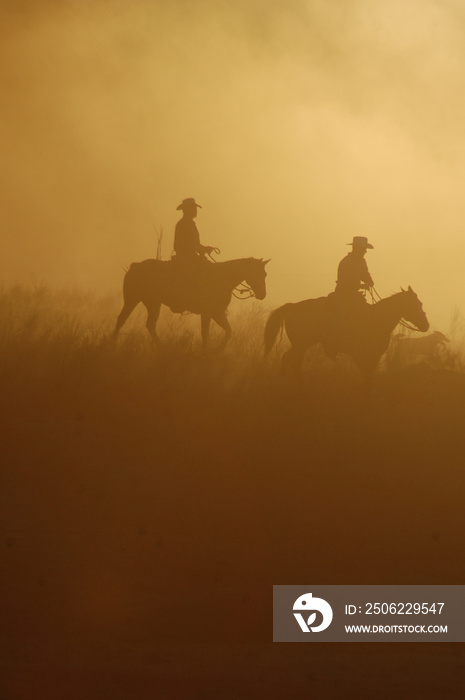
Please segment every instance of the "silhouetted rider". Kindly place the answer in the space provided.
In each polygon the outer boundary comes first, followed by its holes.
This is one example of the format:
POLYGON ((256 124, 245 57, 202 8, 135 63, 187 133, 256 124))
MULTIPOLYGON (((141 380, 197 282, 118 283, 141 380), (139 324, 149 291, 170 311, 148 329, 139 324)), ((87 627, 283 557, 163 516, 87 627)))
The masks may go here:
POLYGON ((328 329, 328 335, 324 344, 326 352, 332 359, 336 358, 337 352, 343 350, 352 337, 356 336, 358 332, 358 324, 362 319, 368 307, 365 297, 360 290, 369 289, 374 285, 373 280, 370 274, 364 257, 368 249, 374 249, 365 236, 354 236, 351 244, 353 249, 339 263, 335 292, 328 296, 333 321, 328 329))
POLYGON ((174 248, 176 256, 176 261, 183 262, 197 262, 199 258, 216 250, 214 247, 201 245, 199 233, 194 220, 196 218, 198 209, 202 207, 196 203, 194 198, 188 198, 183 200, 176 210, 183 210, 183 216, 178 222, 175 227, 174 248))
POLYGON ((369 289, 374 285, 373 280, 368 270, 368 266, 364 257, 368 249, 374 249, 365 236, 354 236, 352 243, 352 251, 347 254, 339 263, 337 280, 335 292, 339 296, 343 296, 350 299, 360 300, 365 298, 359 293, 361 289, 369 289))
POLYGON ((210 246, 205 246, 200 243, 199 232, 194 220, 197 215, 198 209, 202 207, 197 204, 194 198, 187 198, 182 201, 176 210, 182 210, 183 216, 177 223, 175 228, 174 245, 175 254, 172 259, 174 264, 173 268, 171 301, 170 306, 174 312, 189 310, 196 310, 206 278, 205 276, 209 270, 209 264, 204 255, 214 252, 220 253, 218 249, 210 246))

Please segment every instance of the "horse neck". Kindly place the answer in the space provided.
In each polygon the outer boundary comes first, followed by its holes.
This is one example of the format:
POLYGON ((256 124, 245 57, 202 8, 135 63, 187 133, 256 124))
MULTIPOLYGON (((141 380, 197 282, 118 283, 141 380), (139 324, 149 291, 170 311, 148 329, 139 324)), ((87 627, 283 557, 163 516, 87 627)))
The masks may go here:
POLYGON ((381 300, 372 308, 378 312, 379 320, 388 327, 390 332, 392 332, 402 318, 403 314, 402 297, 404 293, 401 292, 381 300))
POLYGON ((248 268, 249 258, 242 259, 239 259, 222 262, 217 264, 218 268, 220 265, 224 274, 225 283, 230 286, 231 290, 238 286, 246 277, 248 268))

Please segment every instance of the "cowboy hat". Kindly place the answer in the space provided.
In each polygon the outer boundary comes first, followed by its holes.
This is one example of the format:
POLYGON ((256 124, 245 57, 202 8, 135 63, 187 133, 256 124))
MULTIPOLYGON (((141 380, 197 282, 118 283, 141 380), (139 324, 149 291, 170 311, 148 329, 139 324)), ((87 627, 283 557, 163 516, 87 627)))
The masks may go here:
POLYGON ((373 249, 373 245, 369 243, 367 237, 361 236, 354 236, 353 239, 352 243, 348 243, 347 245, 362 247, 369 249, 373 249))
POLYGON ((185 208, 195 206, 202 209, 201 205, 200 205, 196 203, 194 198, 187 198, 182 201, 180 205, 175 209, 178 210, 184 210, 185 208))

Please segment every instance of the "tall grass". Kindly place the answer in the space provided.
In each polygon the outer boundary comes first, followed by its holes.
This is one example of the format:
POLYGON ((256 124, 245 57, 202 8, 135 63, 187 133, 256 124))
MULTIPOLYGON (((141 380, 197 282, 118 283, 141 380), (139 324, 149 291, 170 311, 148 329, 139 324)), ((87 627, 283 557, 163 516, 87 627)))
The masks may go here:
MULTIPOLYGON (((303 382, 300 387, 282 378, 279 371, 280 356, 290 346, 284 334, 280 337, 269 359, 263 360, 263 331, 267 316, 266 306, 254 300, 232 302, 229 316, 233 334, 225 353, 215 353, 223 332, 212 321, 209 344, 210 352, 203 357, 200 350, 200 320, 196 315, 175 315, 166 310, 162 311, 158 329, 164 347, 158 349, 145 329, 145 310, 139 306, 124 327, 116 343, 111 342, 112 331, 120 305, 119 295, 100 296, 77 289, 53 290, 44 286, 16 286, 0 290, 0 372, 4 380, 11 383, 15 377, 24 388, 31 381, 67 386, 87 384, 90 390, 126 383, 128 390, 145 390, 149 387, 162 387, 171 392, 208 389, 212 391, 264 391, 267 395, 273 387, 279 392, 286 385, 288 391, 316 390, 318 385, 324 392, 336 387, 355 386, 358 381, 358 374, 349 358, 340 357, 336 364, 326 358, 321 348, 315 347, 308 352, 303 369, 303 382)), ((452 320, 449 345, 439 351, 430 365, 437 369, 464 372, 465 327, 457 313, 452 320)), ((390 372, 405 369, 393 343, 379 369, 390 372)))

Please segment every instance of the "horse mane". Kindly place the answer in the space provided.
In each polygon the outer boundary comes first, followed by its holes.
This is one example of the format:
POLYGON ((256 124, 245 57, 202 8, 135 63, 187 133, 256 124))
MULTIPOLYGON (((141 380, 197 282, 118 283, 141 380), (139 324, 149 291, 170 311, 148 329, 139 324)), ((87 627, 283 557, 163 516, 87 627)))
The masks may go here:
POLYGON ((217 265, 224 265, 240 263, 251 262, 253 261, 260 262, 260 259, 252 257, 248 257, 246 258, 237 258, 228 260, 220 261, 215 261, 217 265))
POLYGON ((368 306, 371 308, 375 308, 380 305, 384 306, 385 304, 392 303, 393 300, 398 300, 406 294, 413 293, 417 299, 417 295, 411 289, 408 291, 401 288, 401 290, 397 292, 394 292, 388 296, 380 298, 372 304, 368 306))

